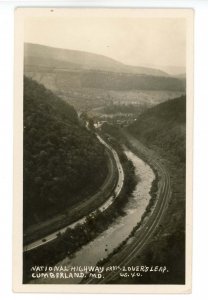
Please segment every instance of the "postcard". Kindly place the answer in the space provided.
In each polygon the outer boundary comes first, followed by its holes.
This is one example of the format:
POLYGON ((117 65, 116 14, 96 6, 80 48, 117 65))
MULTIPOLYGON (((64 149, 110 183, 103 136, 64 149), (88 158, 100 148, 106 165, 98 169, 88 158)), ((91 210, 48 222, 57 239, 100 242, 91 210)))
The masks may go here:
POLYGON ((83 8, 17 8, 15 12, 15 36, 14 187, 13 287, 15 292, 70 292, 93 293, 191 293, 192 238, 192 135, 193 113, 193 9, 83 8))

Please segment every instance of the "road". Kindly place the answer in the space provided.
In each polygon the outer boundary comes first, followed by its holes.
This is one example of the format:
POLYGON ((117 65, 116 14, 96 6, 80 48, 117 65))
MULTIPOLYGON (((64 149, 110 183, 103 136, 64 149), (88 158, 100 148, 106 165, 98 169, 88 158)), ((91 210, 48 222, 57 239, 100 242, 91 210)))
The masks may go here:
POLYGON ((154 152, 148 149, 137 140, 128 133, 124 133, 130 144, 141 153, 146 156, 149 163, 153 168, 157 170, 159 176, 158 189, 155 205, 154 206, 149 217, 144 219, 142 226, 138 229, 134 235, 132 242, 123 247, 121 251, 110 258, 108 263, 106 263, 104 267, 112 266, 116 266, 119 268, 115 271, 110 273, 106 273, 104 279, 97 279, 89 278, 82 283, 93 284, 105 284, 119 278, 119 274, 122 266, 126 266, 130 265, 137 257, 148 243, 153 236, 164 214, 171 196, 170 176, 165 168, 161 163, 159 158, 155 154, 154 152))
MULTIPOLYGON (((95 208, 97 209, 90 212, 93 213, 98 209, 102 211, 106 210, 113 202, 115 199, 119 194, 122 188, 124 179, 124 174, 123 169, 118 156, 115 150, 109 145, 97 134, 96 135, 99 140, 112 154, 116 164, 118 173, 118 180, 111 195, 106 200, 103 204, 98 207, 95 208)), ((77 225, 79 224, 83 224, 85 222, 86 216, 84 216, 77 221, 58 230, 55 230, 54 232, 47 235, 31 243, 30 243, 23 247, 23 252, 26 252, 39 247, 55 239, 58 235, 63 233, 65 232, 67 228, 73 228, 77 225)), ((84 201, 78 205, 74 210, 74 214, 77 210, 83 209, 86 205, 89 205, 89 201, 84 201)), ((91 197, 90 201, 95 201, 94 197, 91 197)))

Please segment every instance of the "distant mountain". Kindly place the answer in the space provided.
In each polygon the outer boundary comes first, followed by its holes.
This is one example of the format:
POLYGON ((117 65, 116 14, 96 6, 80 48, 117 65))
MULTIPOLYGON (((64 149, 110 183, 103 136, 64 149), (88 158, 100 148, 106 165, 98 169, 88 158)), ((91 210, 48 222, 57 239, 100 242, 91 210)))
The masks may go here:
POLYGON ((186 74, 185 73, 182 73, 178 74, 174 77, 180 78, 185 80, 186 76, 186 74))
POLYGON ((50 47, 36 44, 26 43, 24 48, 25 54, 25 66, 43 66, 52 68, 61 69, 72 69, 93 70, 97 70, 113 72, 119 73, 142 74, 158 76, 169 76, 166 72, 159 70, 151 68, 132 66, 127 65, 105 56, 87 52, 74 50, 63 49, 50 47))
POLYGON ((74 89, 82 89, 84 88, 110 90, 157 90, 180 91, 185 91, 185 81, 180 79, 167 76, 167 73, 157 70, 148 68, 127 66, 110 58, 100 55, 79 51, 59 49, 40 45, 29 44, 25 44, 24 71, 25 75, 37 81, 56 93, 67 93, 74 89))
POLYGON ((164 102, 154 107, 147 110, 141 115, 139 117, 137 121, 130 125, 129 130, 132 134, 143 142, 151 148, 158 147, 162 152, 167 154, 172 157, 174 157, 174 161, 177 161, 185 163, 185 146, 186 140, 185 136, 186 128, 186 97, 182 95, 182 97, 164 102))
POLYGON ((184 74, 185 76, 186 72, 186 68, 185 67, 175 66, 168 66, 164 67, 161 67, 161 69, 169 74, 171 75, 169 76, 178 76, 178 74, 184 74))

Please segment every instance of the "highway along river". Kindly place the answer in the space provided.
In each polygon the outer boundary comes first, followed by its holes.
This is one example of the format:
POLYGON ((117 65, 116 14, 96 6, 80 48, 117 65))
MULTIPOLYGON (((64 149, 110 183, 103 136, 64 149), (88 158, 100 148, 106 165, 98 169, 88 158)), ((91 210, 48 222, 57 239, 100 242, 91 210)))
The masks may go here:
MULTIPOLYGON (((68 257, 58 263, 57 266, 67 267, 76 266, 95 266, 99 260, 106 257, 123 241, 129 236, 132 230, 140 220, 149 202, 150 198, 150 191, 152 183, 155 177, 154 173, 150 167, 144 162, 134 154, 130 150, 125 151, 125 152, 129 160, 131 160, 135 166, 135 170, 138 181, 134 191, 127 204, 124 209, 125 215, 118 217, 109 228, 91 242, 84 246, 78 251, 70 258, 68 257)), ((35 283, 79 283, 83 278, 63 279, 48 279, 38 279, 32 282, 35 283)))

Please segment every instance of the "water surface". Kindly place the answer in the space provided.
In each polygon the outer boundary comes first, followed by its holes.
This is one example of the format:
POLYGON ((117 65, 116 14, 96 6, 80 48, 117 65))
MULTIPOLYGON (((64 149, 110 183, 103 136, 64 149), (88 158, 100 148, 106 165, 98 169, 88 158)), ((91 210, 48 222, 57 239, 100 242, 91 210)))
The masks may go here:
MULTIPOLYGON (((149 202, 150 198, 150 191, 152 182, 155 177, 154 173, 150 167, 133 153, 128 150, 125 153, 130 161, 131 160, 135 168, 135 172, 137 177, 138 182, 132 195, 129 199, 124 209, 125 215, 119 217, 111 224, 109 228, 102 233, 95 239, 84 246, 71 257, 72 258, 67 257, 63 260, 59 262, 56 266, 92 266, 96 265, 99 260, 106 257, 123 241, 129 236, 132 230, 140 220, 149 202)), ((79 283, 83 278, 74 278, 72 279, 61 279, 57 281, 57 279, 44 279, 36 280, 35 283, 79 283)))

